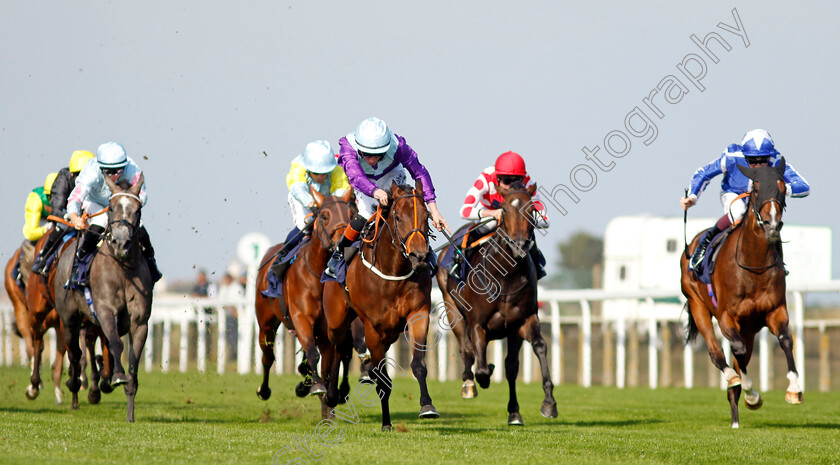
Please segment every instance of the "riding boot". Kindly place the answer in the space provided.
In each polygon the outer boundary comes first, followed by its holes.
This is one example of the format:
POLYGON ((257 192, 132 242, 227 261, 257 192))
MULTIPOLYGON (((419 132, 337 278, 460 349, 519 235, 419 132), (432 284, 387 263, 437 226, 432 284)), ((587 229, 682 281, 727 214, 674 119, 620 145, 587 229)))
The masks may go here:
POLYGON ((162 278, 162 273, 160 272, 156 262, 154 249, 151 242, 148 232, 145 227, 146 226, 141 225, 138 231, 139 235, 139 241, 142 254, 147 263, 151 278, 154 284, 162 278))
POLYGON ((286 255, 296 246, 298 245, 304 236, 297 227, 294 227, 287 236, 281 249, 276 253, 276 257, 270 267, 270 270, 281 282, 285 274, 285 273, 291 264, 289 260, 285 260, 286 255))
POLYGON ((781 262, 782 266, 785 276, 789 276, 789 272, 784 262, 783 254, 783 250, 781 241, 777 241, 776 245, 776 249, 779 255, 779 259, 781 262))
POLYGON ((538 280, 546 276, 547 274, 545 270, 546 261, 544 256, 540 249, 537 246, 536 242, 534 240, 532 247, 530 247, 528 251, 529 255, 535 266, 536 271, 537 279, 538 280))
POLYGON ((32 272, 46 277, 45 268, 48 258, 53 254, 55 248, 60 242, 60 240, 66 231, 61 225, 56 224, 56 225, 50 233, 45 243, 33 262, 32 272))
POLYGON ((88 276, 81 276, 80 264, 83 258, 95 251, 100 237, 104 230, 101 226, 95 225, 91 225, 88 231, 81 237, 81 243, 78 247, 75 254, 70 279, 68 284, 82 288, 88 286, 88 276))
POLYGON ((351 220, 349 225, 345 229, 344 235, 329 259, 325 273, 332 278, 336 278, 336 271, 339 266, 344 260, 344 249, 354 243, 358 238, 362 229, 367 221, 357 213, 351 220))
POLYGON ((714 237, 721 232, 716 223, 712 228, 708 229, 703 237, 699 240, 698 245, 690 259, 688 267, 698 273, 701 273, 700 265, 702 262, 707 248, 714 237))

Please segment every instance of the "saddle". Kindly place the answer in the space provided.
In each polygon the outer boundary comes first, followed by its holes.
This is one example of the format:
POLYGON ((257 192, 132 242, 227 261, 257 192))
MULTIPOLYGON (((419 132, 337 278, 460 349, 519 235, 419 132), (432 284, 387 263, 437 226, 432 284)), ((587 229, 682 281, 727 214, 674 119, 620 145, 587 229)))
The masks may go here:
POLYGON ((711 276, 715 269, 717 259, 723 244, 727 238, 737 227, 730 228, 717 234, 710 242, 705 255, 700 265, 700 272, 693 271, 699 280, 706 284, 711 284, 711 276))
POLYGON ((278 256, 274 259, 266 276, 268 288, 260 293, 265 297, 270 298, 280 298, 283 294, 283 290, 282 285, 285 274, 289 267, 296 259, 303 245, 309 243, 309 236, 304 238, 284 256, 278 256))

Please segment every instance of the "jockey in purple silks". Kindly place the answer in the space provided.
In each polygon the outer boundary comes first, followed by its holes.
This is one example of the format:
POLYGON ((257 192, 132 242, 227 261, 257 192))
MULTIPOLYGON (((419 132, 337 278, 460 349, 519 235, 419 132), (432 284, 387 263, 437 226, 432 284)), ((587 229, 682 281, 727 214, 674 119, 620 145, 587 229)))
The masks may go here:
MULTIPOLYGON (((752 181, 737 169, 737 165, 753 167, 768 166, 777 167, 782 157, 775 148, 773 139, 764 129, 755 129, 746 133, 741 144, 731 144, 721 155, 709 164, 698 169, 693 176, 689 196, 681 198, 681 206, 685 210, 695 205, 698 198, 715 176, 723 174, 721 198, 725 214, 721 219, 700 238, 698 245, 689 262, 689 268, 699 272, 699 266, 702 261, 710 241, 719 233, 725 230, 742 218, 747 209, 746 200, 737 196, 750 191, 752 181)), ((795 198, 810 195, 810 185, 790 164, 786 163, 784 175, 786 186, 786 195, 795 198)))
POLYGON ((361 122, 355 131, 340 139, 339 164, 343 167, 351 185, 356 192, 356 203, 360 213, 353 217, 340 244, 329 261, 327 274, 334 275, 336 267, 343 259, 344 248, 352 244, 359 236, 360 232, 368 218, 374 214, 378 205, 388 205, 389 199, 387 191, 393 182, 400 184, 406 184, 406 170, 413 179, 422 181, 423 189, 423 198, 428 207, 433 225, 439 230, 449 229, 436 205, 434 187, 429 173, 419 160, 417 154, 406 142, 404 138, 393 133, 383 121, 374 116, 361 122))

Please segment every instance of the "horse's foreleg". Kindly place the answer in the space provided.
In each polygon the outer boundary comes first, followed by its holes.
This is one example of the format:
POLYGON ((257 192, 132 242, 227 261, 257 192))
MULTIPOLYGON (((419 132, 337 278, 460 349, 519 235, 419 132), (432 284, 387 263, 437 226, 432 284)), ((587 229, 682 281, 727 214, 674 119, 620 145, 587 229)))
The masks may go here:
POLYGON ((372 362, 371 375, 376 383, 377 393, 380 399, 382 418, 382 431, 391 431, 392 427, 390 419, 389 404, 389 400, 392 388, 392 382, 387 371, 387 361, 386 357, 387 347, 383 344, 380 336, 369 323, 365 325, 365 339, 369 350, 371 354, 371 364, 372 362))
POLYGON ((533 314, 526 322, 520 330, 519 333, 524 339, 530 342, 539 361, 545 397, 541 407, 541 414, 547 418, 556 418, 558 415, 556 403, 553 394, 553 390, 554 386, 552 382, 547 359, 547 345, 541 335, 539 327, 539 322, 536 314, 533 314))
POLYGON ((744 337, 744 341, 746 348, 746 353, 744 357, 744 365, 741 365, 741 362, 736 359, 736 368, 740 373, 742 381, 742 389, 746 406, 752 410, 757 410, 764 404, 760 394, 753 387, 753 382, 746 370, 746 364, 750 361, 754 346, 754 334, 748 334, 744 337))
MULTIPOLYGON (((273 316, 260 323, 259 328, 259 343, 262 353, 263 377, 262 383, 257 390, 257 396, 263 400, 268 400, 271 395, 271 390, 269 386, 270 369, 275 360, 275 354, 274 352, 276 340, 276 333, 281 321, 273 316)), ((281 359, 279 363, 283 364, 281 359)))
POLYGON ((138 375, 139 363, 146 340, 148 332, 148 326, 147 322, 139 323, 132 321, 130 333, 129 370, 129 383, 124 387, 127 401, 127 422, 135 422, 134 413, 135 399, 139 384, 138 381, 138 375))
POLYGON ((64 335, 69 353, 68 379, 66 385, 72 394, 72 402, 71 407, 74 411, 79 408, 78 397, 78 392, 81 387, 80 369, 81 370, 80 360, 83 352, 79 346, 79 336, 81 321, 81 316, 77 314, 72 316, 70 320, 64 326, 64 335))
POLYGON ((509 400, 507 408, 509 414, 508 425, 515 426, 525 425, 519 411, 519 406, 516 391, 516 380, 518 376, 519 368, 519 355, 523 339, 517 334, 512 334, 508 337, 507 352, 505 360, 505 375, 507 379, 509 387, 509 400))
POLYGON ((99 328, 90 322, 88 330, 94 333, 99 340, 102 354, 101 360, 98 358, 95 359, 97 364, 101 363, 101 367, 98 366, 100 373, 100 380, 99 387, 102 392, 106 394, 113 392, 113 387, 111 384, 111 379, 113 375, 114 365, 114 360, 106 337, 99 328))
POLYGON ((94 404, 98 404, 101 399, 101 394, 98 383, 100 382, 100 374, 99 367, 96 361, 95 347, 97 336, 96 331, 92 328, 88 328, 84 330, 84 338, 91 369, 91 374, 89 386, 89 390, 87 395, 89 403, 94 404))
POLYGON ((113 374, 111 378, 111 386, 115 387, 129 383, 129 377, 127 377, 121 360, 124 347, 123 343, 118 332, 116 317, 113 309, 102 309, 99 319, 101 329, 108 341, 108 345, 113 358, 113 374))
POLYGON ((86 338, 87 331, 85 326, 83 322, 80 329, 80 341, 85 341, 84 343, 80 342, 80 347, 83 351, 82 356, 80 359, 81 371, 80 376, 82 380, 82 389, 88 389, 88 378, 86 373, 88 356, 87 337, 86 338))
POLYGON ((489 387, 492 373, 495 367, 487 364, 486 352, 488 343, 485 330, 479 324, 473 324, 470 338, 474 348, 476 370, 475 371, 475 378, 481 388, 485 389, 489 387))
POLYGON ((711 360, 714 366, 723 372, 728 384, 728 389, 740 384, 741 380, 736 371, 729 366, 719 342, 715 334, 710 312, 706 308, 700 301, 689 300, 689 304, 692 309, 690 316, 694 321, 707 346, 711 360))
POLYGON ((791 404, 801 404, 803 400, 803 392, 799 380, 799 376, 795 364, 793 352, 793 340, 789 331, 788 322, 788 315, 786 306, 781 306, 768 315, 766 323, 768 328, 778 339, 780 345, 785 355, 788 367, 787 377, 789 380, 789 385, 786 391, 785 400, 791 404))
MULTIPOLYGON (((370 377, 368 363, 370 359, 365 342, 364 335, 364 326, 360 319, 356 318, 350 325, 353 349, 357 352, 360 364, 360 382, 373 382, 370 377)), ((346 370, 345 372, 345 378, 347 375, 346 370)))
POLYGON ((462 375, 462 391, 461 395, 463 399, 475 398, 478 394, 478 391, 475 386, 473 370, 473 365, 475 361, 475 353, 466 324, 466 320, 462 317, 453 300, 448 294, 444 293, 445 306, 447 319, 450 327, 455 335, 459 345, 460 353, 464 367, 462 375))
POLYGON ((67 350, 67 346, 64 337, 64 333, 59 323, 54 328, 56 336, 56 356, 51 366, 55 395, 55 404, 59 406, 62 402, 62 394, 60 386, 60 381, 63 369, 63 363, 65 354, 67 350))
POLYGON ((306 321, 295 321, 294 324, 296 329, 297 337, 305 353, 308 372, 312 379, 312 383, 307 395, 319 395, 325 393, 326 389, 318 371, 318 365, 320 361, 320 355, 316 345, 312 327, 310 323, 306 321))
POLYGON ((44 331, 42 322, 37 321, 33 321, 31 334, 30 334, 33 350, 31 362, 31 368, 30 385, 25 389, 25 394, 28 399, 33 400, 38 397, 41 385, 40 368, 42 358, 43 346, 43 341, 44 331))
MULTIPOLYGON (((340 363, 340 358, 337 356, 336 349, 327 341, 321 343, 318 347, 322 357, 321 370, 321 379, 328 385, 332 385, 335 378, 332 376, 333 366, 340 363)), ((328 402, 327 395, 328 391, 325 385, 325 392, 318 396, 321 404, 321 410, 322 418, 327 419, 335 418, 332 413, 332 409, 328 402)))
POLYGON ((429 315, 428 308, 408 315, 410 345, 412 346, 412 360, 410 365, 413 373, 418 382, 420 389, 420 402, 421 408, 419 416, 422 418, 438 418, 439 414, 434 407, 427 387, 427 368, 425 360, 425 355, 428 348, 426 344, 426 337, 428 330, 429 315))

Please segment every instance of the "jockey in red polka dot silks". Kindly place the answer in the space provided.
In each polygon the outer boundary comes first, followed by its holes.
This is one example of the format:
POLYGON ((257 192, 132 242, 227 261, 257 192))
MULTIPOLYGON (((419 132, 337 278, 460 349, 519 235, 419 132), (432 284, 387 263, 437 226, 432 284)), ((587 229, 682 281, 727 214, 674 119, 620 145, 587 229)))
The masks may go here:
MULTIPOLYGON (((482 236, 496 230, 502 214, 501 205, 504 200, 503 196, 499 191, 499 185, 504 189, 508 189, 516 183, 521 183, 524 188, 528 188, 535 183, 527 173, 524 159, 517 153, 510 151, 500 155, 494 164, 483 170, 467 193, 466 197, 460 211, 461 217, 468 220, 485 221, 473 231, 477 234, 482 236)), ((548 228, 549 222, 545 206, 539 197, 536 191, 531 199, 536 213, 534 218, 530 219, 535 228, 540 229, 548 228)), ((535 243, 529 250, 536 266, 539 278, 545 276, 544 266, 545 260, 535 243)))

